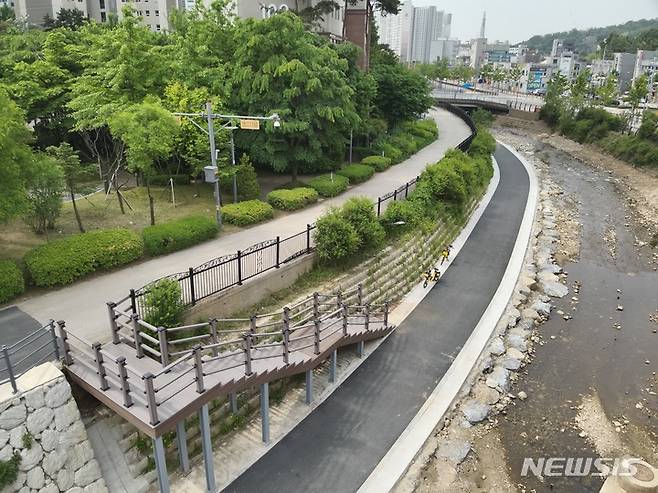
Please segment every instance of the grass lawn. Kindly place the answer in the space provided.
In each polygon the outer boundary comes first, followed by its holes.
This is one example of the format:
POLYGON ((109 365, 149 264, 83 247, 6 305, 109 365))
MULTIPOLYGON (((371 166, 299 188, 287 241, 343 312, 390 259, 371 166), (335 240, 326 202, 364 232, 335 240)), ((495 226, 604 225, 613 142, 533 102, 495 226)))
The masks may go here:
MULTIPOLYGON (((85 230, 114 228, 119 227, 138 230, 150 225, 148 198, 145 187, 137 187, 122 191, 131 208, 124 204, 125 214, 121 213, 116 193, 112 193, 107 197, 102 191, 76 201, 85 230)), ((20 218, 9 223, 0 225, 0 258, 20 260, 25 252, 37 245, 79 232, 71 203, 67 202, 62 205, 61 214, 57 221, 55 229, 43 235, 36 234, 20 218)), ((211 185, 203 184, 198 187, 199 197, 195 197, 196 189, 194 185, 181 185, 175 187, 176 208, 172 205, 170 188, 151 187, 154 200, 156 223, 161 223, 174 219, 191 215, 202 215, 214 218, 215 210, 213 191, 211 185)), ((239 228, 226 224, 222 232, 226 233, 238 230, 239 228)), ((223 197, 226 204, 231 197, 223 197)))

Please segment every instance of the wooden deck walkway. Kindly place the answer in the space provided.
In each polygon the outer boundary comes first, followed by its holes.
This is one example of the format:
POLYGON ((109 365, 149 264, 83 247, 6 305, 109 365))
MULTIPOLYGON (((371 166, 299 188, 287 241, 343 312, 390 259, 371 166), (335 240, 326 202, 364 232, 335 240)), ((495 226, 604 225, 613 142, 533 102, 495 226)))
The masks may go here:
POLYGON ((69 375, 86 390, 149 436, 158 438, 213 399, 282 378, 311 370, 328 358, 339 347, 383 336, 395 328, 388 325, 388 305, 345 305, 346 295, 316 295, 290 309, 284 309, 279 320, 276 314, 268 314, 264 324, 258 327, 257 316, 245 320, 251 324, 245 329, 226 330, 222 333, 216 330, 219 320, 187 327, 209 329, 203 333, 178 339, 171 338, 177 329, 159 329, 133 319, 132 324, 119 321, 124 312, 115 313, 116 329, 114 341, 103 346, 86 342, 66 334, 62 323, 60 329, 65 341, 65 363, 69 375), (149 335, 147 328, 155 329, 158 338, 149 335), (188 343, 188 347, 180 351, 180 341, 188 343), (201 341, 194 348, 189 345, 201 341))

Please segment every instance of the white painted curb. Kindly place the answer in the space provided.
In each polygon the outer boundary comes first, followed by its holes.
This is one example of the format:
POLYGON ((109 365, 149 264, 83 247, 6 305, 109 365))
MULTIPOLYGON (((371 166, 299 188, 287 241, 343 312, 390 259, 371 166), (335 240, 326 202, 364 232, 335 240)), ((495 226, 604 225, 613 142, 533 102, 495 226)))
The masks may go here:
POLYGON ((379 493, 392 490, 405 472, 435 428, 450 408, 489 340, 510 299, 522 268, 532 229, 538 197, 538 183, 534 168, 520 155, 502 142, 497 142, 513 153, 524 166, 529 176, 529 192, 523 217, 515 243, 506 269, 500 284, 481 318, 461 350, 446 373, 415 416, 358 490, 358 493, 379 493))

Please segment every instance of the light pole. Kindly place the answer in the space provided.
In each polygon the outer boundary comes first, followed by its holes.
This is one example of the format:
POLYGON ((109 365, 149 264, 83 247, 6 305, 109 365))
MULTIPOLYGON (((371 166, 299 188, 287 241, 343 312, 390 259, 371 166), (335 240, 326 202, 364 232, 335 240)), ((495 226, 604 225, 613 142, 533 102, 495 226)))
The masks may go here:
MULTIPOLYGON (((216 208, 216 216, 217 224, 221 226, 222 222, 221 211, 221 197, 219 187, 219 179, 217 176, 218 169, 217 162, 217 152, 215 142, 214 124, 213 123, 214 119, 224 120, 227 123, 220 128, 230 130, 231 161, 232 167, 236 167, 235 158, 235 149, 234 144, 233 131, 239 128, 257 130, 260 128, 259 121, 272 121, 275 128, 281 127, 281 120, 278 114, 274 113, 268 117, 260 116, 228 115, 212 113, 212 105, 210 101, 206 102, 205 112, 197 113, 193 113, 175 112, 174 115, 188 117, 195 126, 208 135, 210 144, 211 162, 211 166, 204 167, 205 181, 209 183, 214 183, 216 208), (207 125, 207 129, 205 129, 194 121, 193 117, 205 118, 207 125), (240 120, 240 127, 233 125, 235 120, 240 120)), ((235 171, 234 169, 233 180, 233 196, 234 202, 237 202, 237 180, 235 171)))

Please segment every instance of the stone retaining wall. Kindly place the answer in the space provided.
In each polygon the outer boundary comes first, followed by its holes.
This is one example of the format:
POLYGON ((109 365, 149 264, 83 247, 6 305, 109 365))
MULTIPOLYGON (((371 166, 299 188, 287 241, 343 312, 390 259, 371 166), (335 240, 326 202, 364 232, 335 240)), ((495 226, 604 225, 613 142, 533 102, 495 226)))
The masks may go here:
POLYGON ((29 373, 44 375, 43 368, 47 366, 45 374, 49 375, 47 381, 39 377, 30 387, 20 386, 26 390, 5 398, 0 404, 0 460, 7 461, 16 454, 20 459, 18 476, 14 483, 2 489, 0 493, 16 492, 21 493, 107 493, 107 489, 90 443, 76 403, 72 396, 71 388, 64 376, 52 363, 46 363, 33 369, 21 378, 29 377, 29 373))

